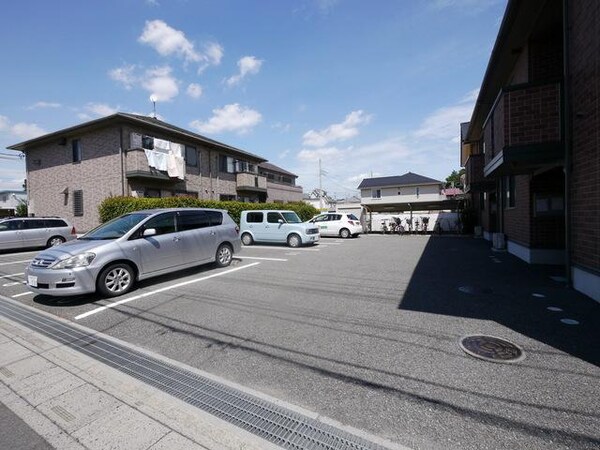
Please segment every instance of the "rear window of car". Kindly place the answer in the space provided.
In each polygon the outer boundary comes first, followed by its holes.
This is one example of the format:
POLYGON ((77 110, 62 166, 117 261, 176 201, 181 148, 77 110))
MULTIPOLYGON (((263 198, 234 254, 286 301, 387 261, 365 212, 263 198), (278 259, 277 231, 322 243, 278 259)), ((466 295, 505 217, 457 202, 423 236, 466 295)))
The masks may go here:
POLYGON ((177 218, 177 227, 178 231, 186 231, 201 228, 208 227, 210 224, 210 220, 208 215, 203 211, 183 211, 178 213, 177 218))
POLYGON ((263 219, 263 213, 261 212, 248 212, 247 214, 246 221, 249 223, 262 223, 263 219))
POLYGON ((349 214, 347 215, 350 220, 353 220, 358 221, 359 219, 353 214, 349 214))
POLYGON ((223 215, 221 212, 217 211, 206 211, 206 213, 209 218, 210 222, 210 226, 214 226, 221 225, 223 222, 223 215))
POLYGON ((67 223, 65 221, 58 219, 46 219, 45 222, 45 227, 52 228, 64 227, 68 227, 67 223))

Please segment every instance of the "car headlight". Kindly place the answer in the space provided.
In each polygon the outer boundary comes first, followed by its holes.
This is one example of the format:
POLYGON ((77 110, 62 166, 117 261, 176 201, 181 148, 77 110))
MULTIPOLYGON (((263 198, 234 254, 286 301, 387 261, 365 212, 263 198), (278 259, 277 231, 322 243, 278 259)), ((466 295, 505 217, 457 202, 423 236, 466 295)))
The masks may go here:
POLYGON ((96 255, 90 252, 87 252, 82 254, 65 259, 57 262, 49 267, 52 269, 68 269, 80 267, 85 267, 89 265, 94 259, 96 255))

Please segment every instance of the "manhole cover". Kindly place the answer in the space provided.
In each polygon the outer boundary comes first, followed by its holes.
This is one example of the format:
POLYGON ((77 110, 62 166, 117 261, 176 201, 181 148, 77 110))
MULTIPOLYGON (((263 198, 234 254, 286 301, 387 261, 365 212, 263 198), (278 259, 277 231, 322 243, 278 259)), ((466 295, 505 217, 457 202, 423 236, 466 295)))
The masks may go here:
POLYGON ((553 306, 547 308, 547 310, 554 312, 562 312, 563 310, 562 308, 558 307, 551 307, 553 306))
POLYGON ((465 352, 474 357, 494 362, 514 362, 522 360, 525 356, 523 350, 518 346, 506 340, 493 336, 477 335, 463 337, 460 341, 460 346, 465 352))
POLYGON ((488 288, 477 286, 460 286, 458 289, 459 291, 464 293, 473 295, 486 294, 490 294, 494 291, 490 288, 488 288))
POLYGON ((532 296, 538 298, 545 298, 546 296, 544 294, 536 293, 532 293, 532 296))

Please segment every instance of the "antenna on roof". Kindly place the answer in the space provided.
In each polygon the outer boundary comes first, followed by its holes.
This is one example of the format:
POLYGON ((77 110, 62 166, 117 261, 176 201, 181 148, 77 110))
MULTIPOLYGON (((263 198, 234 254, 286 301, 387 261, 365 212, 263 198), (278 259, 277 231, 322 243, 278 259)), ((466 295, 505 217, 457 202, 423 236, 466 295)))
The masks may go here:
POLYGON ((156 95, 152 94, 149 99, 153 104, 153 118, 156 119, 156 103, 157 99, 156 95))

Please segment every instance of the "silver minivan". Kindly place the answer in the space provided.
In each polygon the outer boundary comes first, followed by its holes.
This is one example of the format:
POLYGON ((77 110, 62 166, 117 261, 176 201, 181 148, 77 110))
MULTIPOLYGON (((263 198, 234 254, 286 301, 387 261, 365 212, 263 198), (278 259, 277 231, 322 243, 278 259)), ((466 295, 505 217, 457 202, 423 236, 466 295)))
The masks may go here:
POLYGON ((123 215, 98 227, 74 241, 39 253, 26 268, 26 279, 28 288, 38 294, 61 296, 85 294, 97 291, 110 297, 128 293, 137 281, 202 264, 213 262, 220 268, 231 264, 233 254, 241 250, 239 228, 225 210, 197 208, 174 208, 137 211, 123 215))
POLYGON ((242 242, 246 245, 250 245, 256 242, 279 243, 286 243, 291 247, 296 247, 307 244, 316 244, 320 239, 319 229, 315 224, 303 223, 302 221, 294 211, 282 210, 247 210, 241 212, 240 221, 240 230, 242 242))
POLYGON ((36 247, 52 247, 76 238, 76 231, 74 226, 64 219, 57 217, 16 217, 10 218, 0 219, 0 250, 17 249, 36 247))

